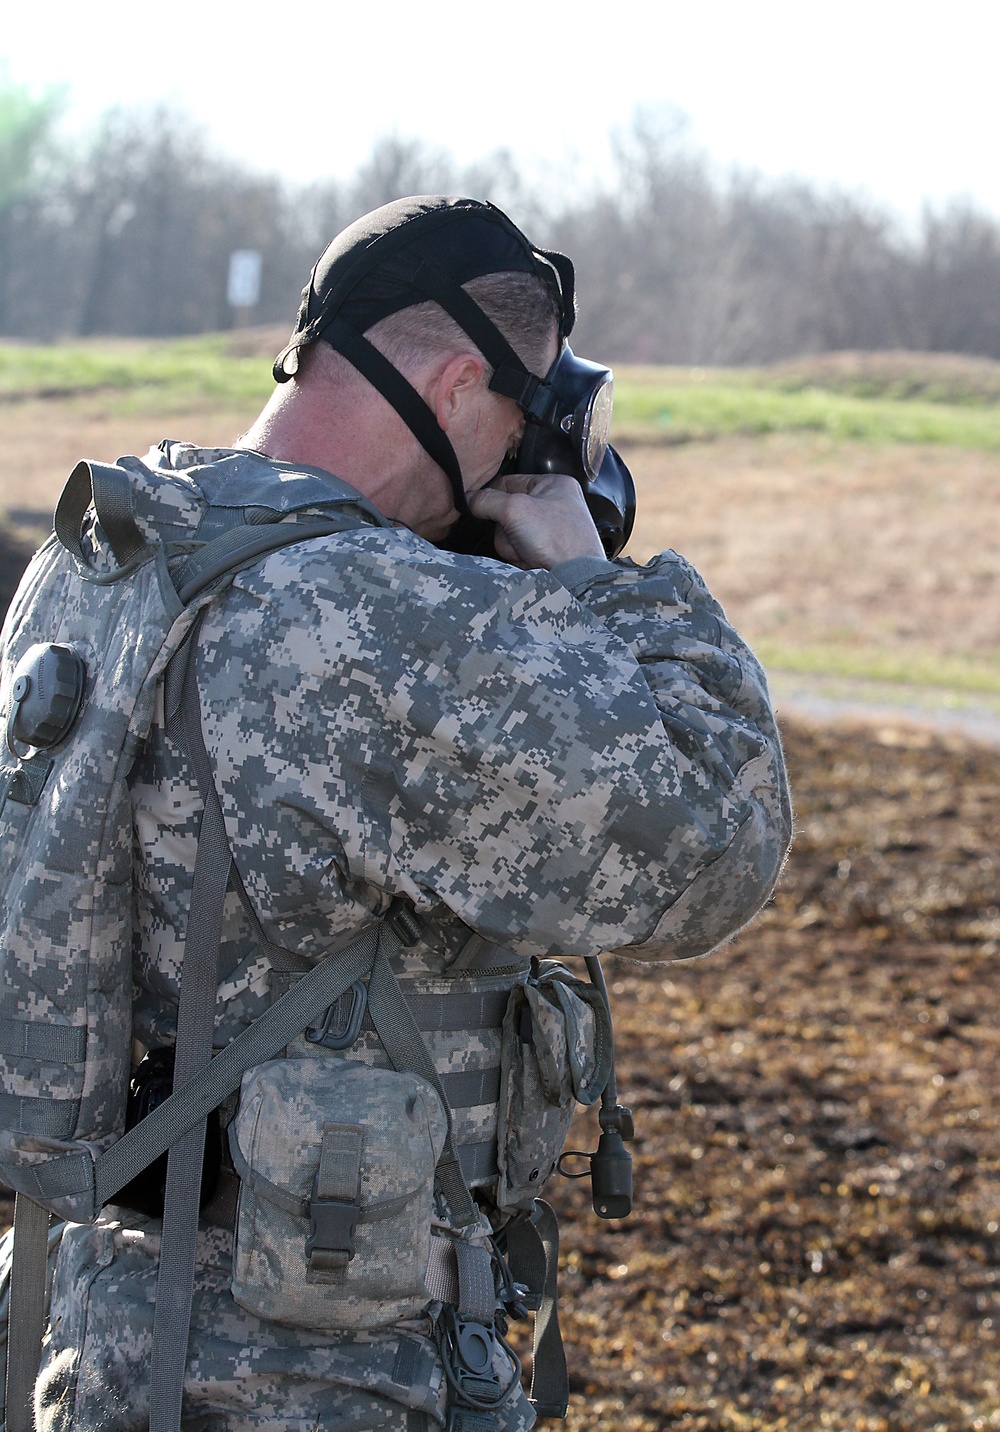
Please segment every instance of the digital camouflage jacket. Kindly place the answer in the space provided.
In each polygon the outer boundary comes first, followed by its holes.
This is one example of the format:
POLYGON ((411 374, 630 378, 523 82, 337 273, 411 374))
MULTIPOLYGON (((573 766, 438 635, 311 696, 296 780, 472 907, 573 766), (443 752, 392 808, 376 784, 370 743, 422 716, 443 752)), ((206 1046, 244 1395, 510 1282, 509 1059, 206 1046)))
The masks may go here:
MULTIPOLYGON (((780 744, 762 670, 688 562, 668 551, 641 568, 628 560, 578 559, 546 573, 441 551, 357 499, 359 526, 285 547, 240 573, 201 619, 194 656, 204 732, 236 865, 267 937, 315 961, 402 895, 424 916, 425 936, 398 960, 399 983, 415 1003, 509 985, 534 957, 566 960, 612 950, 643 960, 681 959, 708 951, 753 919, 773 887, 790 839, 790 806, 780 744)), ((188 762, 167 737, 161 711, 132 775, 135 851, 134 1035, 147 1048, 172 1043, 201 801, 188 762)), ((155 1269, 155 1238, 137 1217, 133 1233, 69 1228, 53 1294, 52 1329, 38 1390, 46 1428, 71 1427, 55 1410, 72 1382, 83 1418, 89 1377, 97 1409, 107 1407, 112 1384, 128 1403, 148 1361, 147 1295, 135 1281, 135 1338, 81 1347, 81 1286, 86 1285, 95 1330, 119 1315, 130 1285, 124 1259, 143 1255, 155 1269)), ((224 1324, 268 1374, 260 1389, 203 1405, 229 1413, 228 1427, 262 1427, 293 1383, 308 1427, 327 1403, 310 1392, 318 1347, 338 1348, 319 1381, 435 1417, 435 1378, 427 1375, 419 1392, 400 1391, 399 1362, 430 1356, 419 1330, 313 1339, 254 1320, 229 1301, 224 1324)), ((467 1177, 489 1206, 496 1184, 498 1030, 456 1030, 435 1016, 424 1036, 448 1090, 467 1177)), ((200 520, 209 486, 213 503, 248 456, 165 441, 142 461, 157 475, 135 517, 165 540, 182 541, 200 520)), ((275 999, 275 980, 234 894, 227 899, 215 1043, 223 1046, 275 999)), ((197 1342, 200 1288, 214 1287, 228 1234, 216 1228, 197 1289, 190 1373, 208 1387, 230 1386, 197 1342)), ((373 1029, 363 1026, 347 1057, 376 1065, 386 1062, 373 1029)), ((298 1426, 286 1401, 278 1426, 298 1426)), ((301 1037, 290 1054, 311 1054, 301 1037)))

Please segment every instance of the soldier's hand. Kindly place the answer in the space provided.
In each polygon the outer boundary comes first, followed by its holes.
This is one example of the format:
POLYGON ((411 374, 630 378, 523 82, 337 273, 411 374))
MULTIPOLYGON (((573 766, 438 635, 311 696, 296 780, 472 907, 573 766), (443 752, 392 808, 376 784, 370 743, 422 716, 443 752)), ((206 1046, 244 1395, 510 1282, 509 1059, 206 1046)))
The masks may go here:
POLYGON ((559 563, 581 556, 605 557, 604 549, 578 482, 573 477, 552 474, 538 475, 511 473, 496 479, 488 486, 469 496, 469 506, 474 516, 497 523, 495 543, 498 557, 523 569, 540 568, 550 569, 559 563))

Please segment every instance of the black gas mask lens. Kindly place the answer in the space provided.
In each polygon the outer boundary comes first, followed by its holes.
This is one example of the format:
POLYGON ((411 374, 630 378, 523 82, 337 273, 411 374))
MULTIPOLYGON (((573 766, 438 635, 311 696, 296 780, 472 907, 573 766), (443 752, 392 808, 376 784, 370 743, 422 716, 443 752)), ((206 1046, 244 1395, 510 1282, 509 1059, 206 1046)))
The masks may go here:
POLYGON ((613 404, 613 374, 609 369, 576 356, 565 342, 558 356, 526 411, 526 428, 519 450, 516 470, 529 473, 558 472, 576 476, 586 484, 597 479, 608 446, 613 404), (572 453, 572 468, 566 466, 572 453))
POLYGON ((635 488, 627 467, 609 443, 613 403, 613 371, 603 366, 577 357, 566 342, 526 410, 525 431, 511 470, 529 474, 552 473, 570 475, 580 482, 607 554, 612 557, 623 549, 631 533, 635 512, 635 488))

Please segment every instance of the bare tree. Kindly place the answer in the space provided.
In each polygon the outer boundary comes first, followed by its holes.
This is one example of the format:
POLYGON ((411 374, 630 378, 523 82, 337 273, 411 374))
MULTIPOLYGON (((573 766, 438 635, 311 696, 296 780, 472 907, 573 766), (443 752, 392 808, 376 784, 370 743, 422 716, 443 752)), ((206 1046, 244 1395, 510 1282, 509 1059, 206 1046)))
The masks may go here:
POLYGON ((219 157, 184 115, 169 111, 111 111, 82 148, 40 161, 51 129, 52 105, 9 95, 0 84, 0 333, 44 337, 64 333, 174 334, 222 328, 231 320, 224 298, 228 256, 236 248, 259 248, 264 258, 259 321, 290 322, 309 266, 332 236, 357 216, 395 197, 422 192, 461 192, 495 200, 540 241, 571 253, 577 265, 580 312, 577 345, 611 359, 664 363, 754 363, 832 349, 921 347, 1000 356, 1000 222, 963 204, 925 215, 922 232, 905 235, 890 215, 855 195, 820 193, 806 183, 772 183, 739 171, 722 176, 691 143, 684 117, 671 108, 641 110, 614 142, 611 173, 602 184, 528 184, 504 150, 463 168, 449 154, 395 134, 382 137, 352 179, 292 188, 219 157))

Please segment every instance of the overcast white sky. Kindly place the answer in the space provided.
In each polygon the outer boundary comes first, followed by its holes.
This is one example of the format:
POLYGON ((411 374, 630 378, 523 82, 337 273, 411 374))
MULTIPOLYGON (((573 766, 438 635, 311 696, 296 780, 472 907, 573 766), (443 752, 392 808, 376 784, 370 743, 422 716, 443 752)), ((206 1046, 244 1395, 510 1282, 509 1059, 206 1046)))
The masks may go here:
POLYGON ((418 137, 466 162, 506 146, 529 176, 542 168, 601 172, 611 130, 627 124, 637 105, 676 105, 690 117, 692 138, 718 163, 860 191, 909 217, 925 202, 965 196, 1000 216, 1000 83, 1000 2, 908 0, 779 0, 654 3, 522 0, 492 9, 481 0, 345 3, 340 0, 298 0, 266 7, 257 0, 175 0, 158 7, 131 0, 40 0, 34 5, 9 0, 0 27, 0 52, 10 79, 39 91, 51 83, 67 85, 66 124, 81 128, 110 105, 170 100, 204 126, 216 148, 259 169, 300 181, 351 174, 383 134, 418 137))

